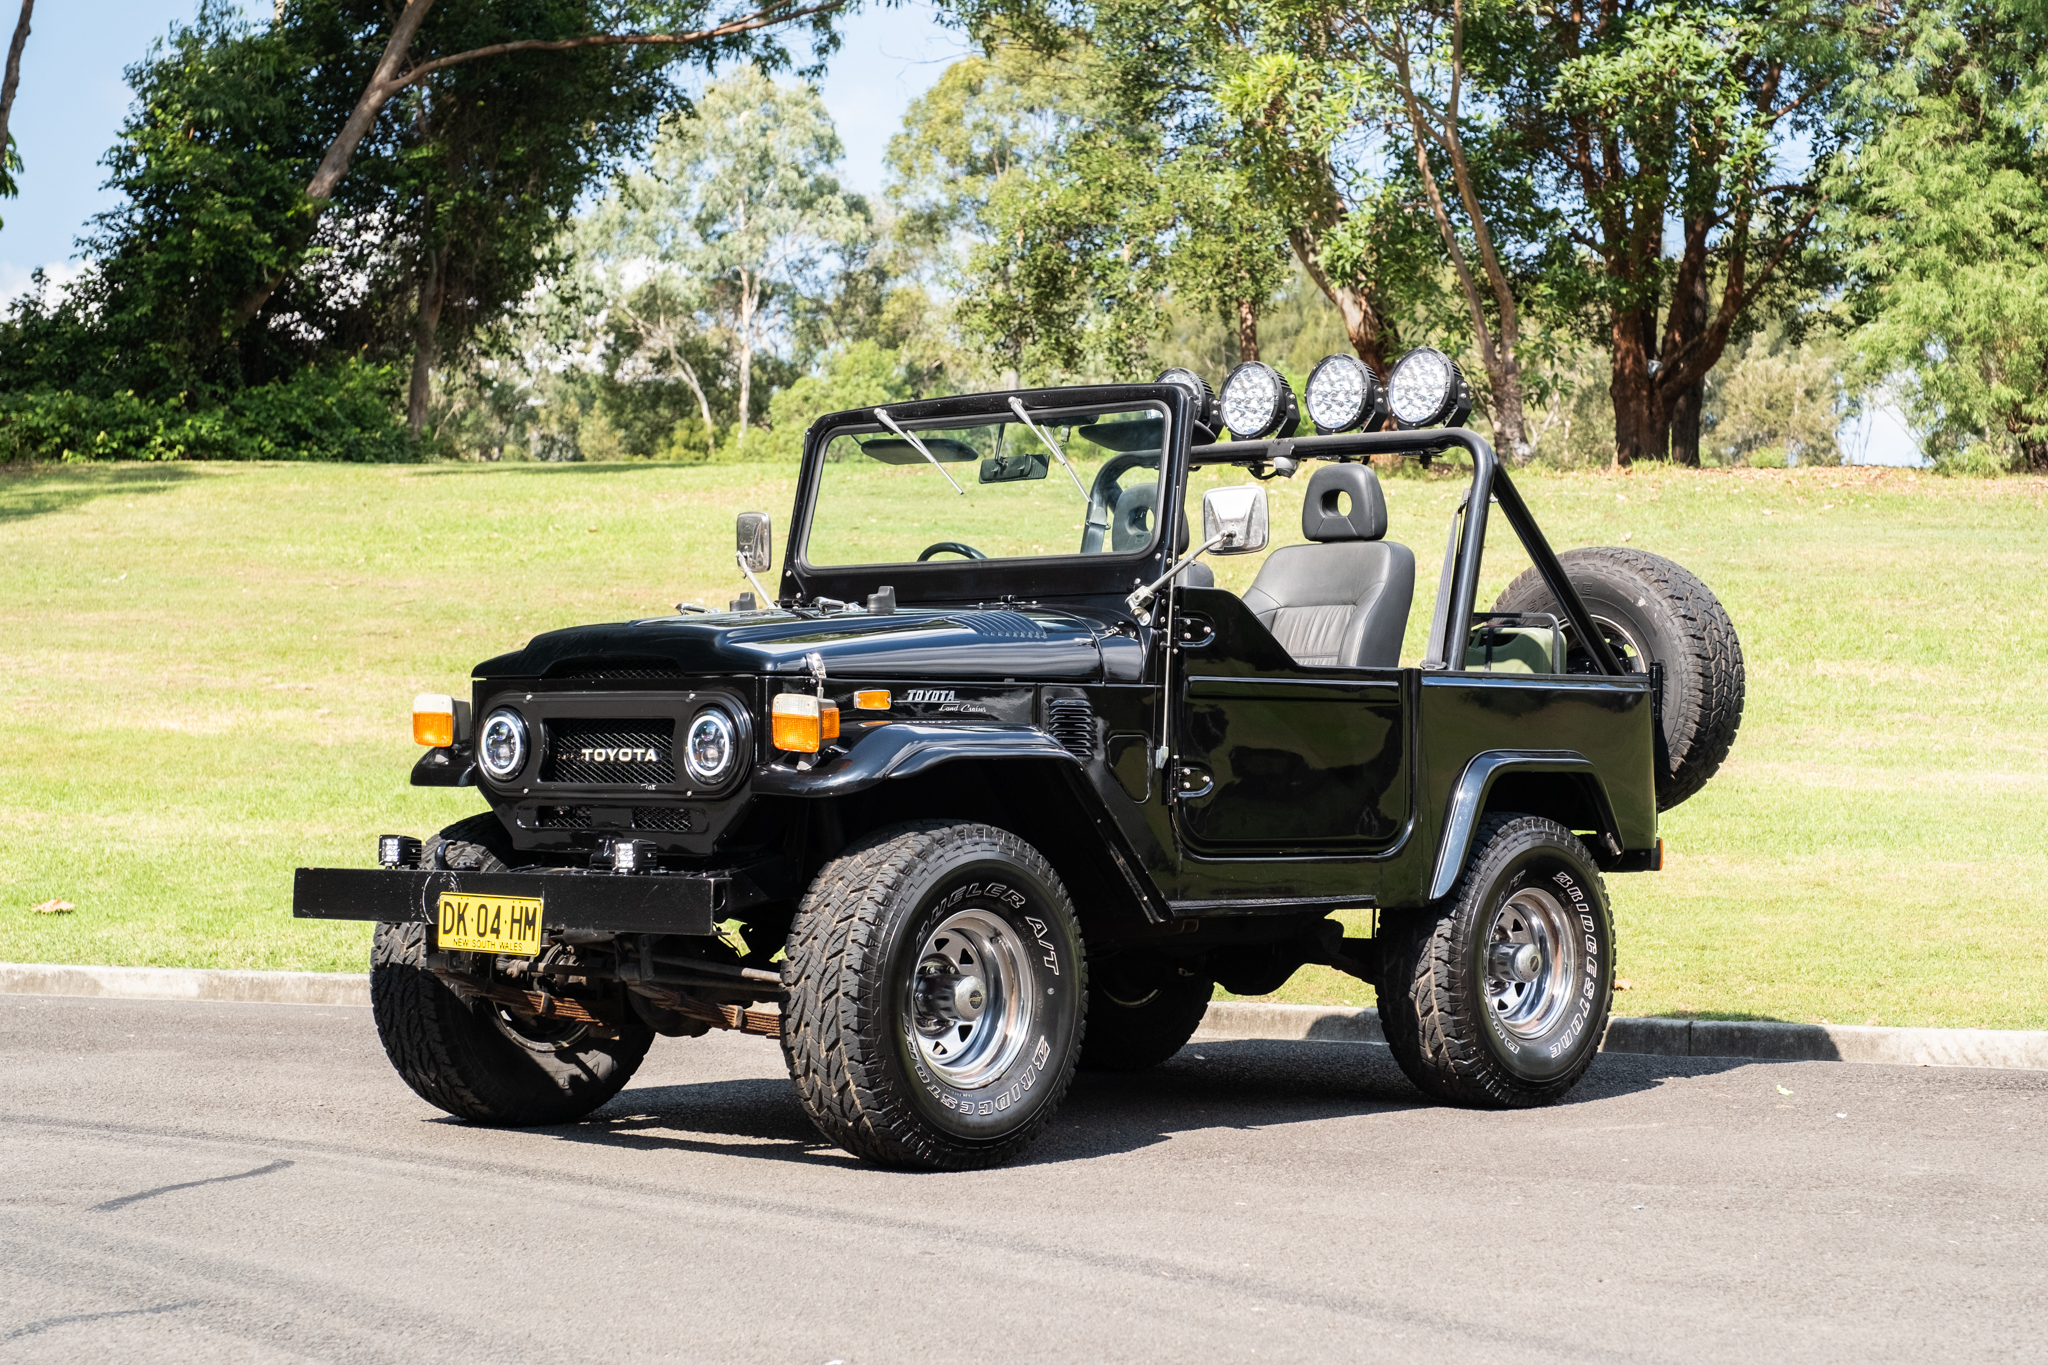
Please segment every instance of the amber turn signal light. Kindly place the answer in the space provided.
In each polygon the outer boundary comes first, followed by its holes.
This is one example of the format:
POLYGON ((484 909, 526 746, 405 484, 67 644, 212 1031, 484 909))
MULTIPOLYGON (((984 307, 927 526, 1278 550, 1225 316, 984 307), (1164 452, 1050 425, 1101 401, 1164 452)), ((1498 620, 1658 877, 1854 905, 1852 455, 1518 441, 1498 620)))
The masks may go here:
POLYGON ((837 739, 840 733, 840 716, 836 703, 799 693, 785 693, 774 697, 771 706, 771 737, 775 748, 791 752, 818 753, 825 742, 837 739))
POLYGON ((455 704, 451 696, 439 694, 421 694, 414 699, 412 714, 412 730, 415 743, 429 747, 447 747, 455 744, 456 732, 455 704))
POLYGON ((861 690, 854 693, 853 704, 856 709, 865 710, 887 710, 891 708, 892 700, 890 692, 885 690, 861 690))

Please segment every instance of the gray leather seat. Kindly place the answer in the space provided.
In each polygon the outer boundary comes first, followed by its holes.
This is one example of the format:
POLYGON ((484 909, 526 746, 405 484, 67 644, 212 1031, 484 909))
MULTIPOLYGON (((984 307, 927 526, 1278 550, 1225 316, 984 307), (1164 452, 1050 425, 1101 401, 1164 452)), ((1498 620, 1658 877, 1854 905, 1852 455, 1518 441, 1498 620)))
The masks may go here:
POLYGON ((1387 530, 1386 505, 1377 477, 1365 465, 1325 464, 1310 479, 1303 511, 1303 533, 1311 543, 1274 550, 1243 599, 1297 663, 1311 666, 1396 667, 1414 594, 1414 557, 1408 547, 1382 540, 1387 530))

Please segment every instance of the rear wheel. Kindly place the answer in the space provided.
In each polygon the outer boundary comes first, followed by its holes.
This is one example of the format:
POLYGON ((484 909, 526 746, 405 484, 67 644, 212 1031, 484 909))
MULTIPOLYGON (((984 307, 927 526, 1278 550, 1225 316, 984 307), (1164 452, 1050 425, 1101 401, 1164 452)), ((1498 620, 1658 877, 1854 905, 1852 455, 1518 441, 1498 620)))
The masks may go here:
POLYGON ((1485 1108, 1518 1108, 1553 1103, 1567 1093, 1590 1066, 1607 1022, 1612 983, 1613 931, 1603 884, 1591 856, 1572 832, 1547 818, 1498 814, 1483 821, 1473 840, 1474 851, 1444 911, 1384 915, 1379 1013, 1386 1040, 1402 1070, 1425 1093, 1447 1102, 1485 1108))
MULTIPOLYGON (((652 1043, 653 1033, 637 1016, 623 1015, 616 1027, 598 1027, 564 1018, 542 1019, 472 992, 462 993, 426 967, 430 926, 417 923, 379 923, 373 939, 370 986, 374 1020, 388 1057, 405 1082, 422 1098, 449 1113, 484 1125, 527 1126, 573 1122, 606 1103, 626 1085, 652 1043)), ((502 826, 487 814, 452 826, 425 846, 422 866, 481 871, 505 871, 506 863, 483 839, 502 838, 502 826)), ((473 964, 475 975, 487 972, 485 964, 473 964)))
POLYGON ((1200 1027, 1215 986, 1207 977, 1192 975, 1173 965, 1124 954, 1090 966, 1086 1038, 1079 1062, 1081 1070, 1125 1073, 1148 1069, 1175 1055, 1200 1027))
MULTIPOLYGON (((1646 673, 1653 662, 1663 666, 1662 731, 1665 753, 1656 773, 1657 808, 1670 809, 1699 791, 1725 760, 1740 725, 1745 693, 1745 666, 1736 629, 1720 601, 1700 579, 1673 561, 1641 551, 1616 547, 1595 547, 1564 552, 1557 557, 1604 637, 1625 668, 1646 673)), ((1562 608, 1533 568, 1514 580, 1494 604, 1498 612, 1545 612, 1562 618, 1562 608)), ((1569 641, 1566 665, 1570 672, 1594 672, 1593 660, 1578 641, 1569 641)))
POLYGON ((929 821, 884 830, 851 848, 821 871, 799 906, 788 944, 783 1046, 800 1099, 818 1129, 835 1144, 876 1164, 917 1169, 967 1169, 1001 1164, 1021 1152, 1046 1126, 1070 1083, 1081 1044, 1087 985, 1078 926, 1065 888, 1044 858, 1012 834, 981 824, 929 821))

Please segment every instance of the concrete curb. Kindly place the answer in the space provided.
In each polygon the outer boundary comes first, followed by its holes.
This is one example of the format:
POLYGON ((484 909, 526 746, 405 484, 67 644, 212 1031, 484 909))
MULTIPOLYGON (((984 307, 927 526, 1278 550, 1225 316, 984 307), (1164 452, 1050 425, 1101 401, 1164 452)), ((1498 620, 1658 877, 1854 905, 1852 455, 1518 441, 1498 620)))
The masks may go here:
MULTIPOLYGON (((1897 1028, 1769 1022, 1689 1020, 1649 1017, 1615 1017, 1609 1024, 1602 1051, 1650 1055, 2048 1070, 2048 1031, 1897 1028)), ((366 1007, 369 1001, 367 974, 243 971, 0 963, 0 993, 138 999, 171 999, 366 1007)), ((1268 1040, 1384 1044, 1376 1010, 1218 1000, 1209 1006, 1196 1041, 1268 1040)))
POLYGON ((248 971, 0 963, 0 993, 140 999, 177 999, 365 1007, 369 1005, 368 974, 248 971))
MULTIPOLYGON (((1781 1022, 1692 1020, 1649 1017, 1614 1017, 1602 1042, 1602 1051, 1667 1056, 1720 1057, 1786 1061, 1829 1061, 1899 1065, 2048 1069, 2048 1032, 1820 1025, 1781 1022)), ((1385 1043, 1375 1010, 1221 1001, 1212 1003, 1195 1039, 1220 1041, 1258 1039, 1385 1043)))

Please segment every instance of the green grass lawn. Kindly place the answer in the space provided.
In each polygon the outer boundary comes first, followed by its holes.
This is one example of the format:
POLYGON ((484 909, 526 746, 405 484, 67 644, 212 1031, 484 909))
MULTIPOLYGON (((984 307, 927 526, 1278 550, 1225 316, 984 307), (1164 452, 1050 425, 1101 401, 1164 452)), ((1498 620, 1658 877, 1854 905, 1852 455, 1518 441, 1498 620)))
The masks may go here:
MULTIPOLYGON (((364 963, 367 926, 292 922, 287 906, 293 866, 366 863, 379 831, 429 831, 480 806, 474 792, 410 788, 407 713, 415 691, 462 691, 471 665, 552 626, 669 612, 680 599, 720 604, 743 588, 729 567, 733 514, 763 508, 786 530, 794 472, 783 466, 68 466, 0 472, 0 650, 8 696, 0 727, 8 780, 0 795, 0 960, 354 970, 364 963), (68 916, 30 912, 52 897, 78 904, 68 916)), ((1743 633, 1750 703, 1732 759, 1704 793, 1665 817, 1666 870, 1610 879, 1620 925, 1620 1011, 1954 1026, 2048 1027, 2048 976, 2037 890, 2048 878, 2048 634, 2039 600, 2048 583, 2048 484, 1840 470, 1530 475, 1519 481, 1556 547, 1623 542, 1683 561, 1720 593, 1743 633)), ((1390 478, 1393 529, 1432 580, 1459 477, 1390 478)), ((1310 968, 1279 999, 1371 1003, 1358 982, 1310 968)), ((1303 483, 1270 483, 1276 544, 1295 538, 1303 483)), ((1257 565, 1251 558, 1217 562, 1224 586, 1245 587, 1257 565)), ((1485 601, 1523 564, 1506 550, 1493 558, 1485 601)), ((1410 622, 1411 661, 1428 615, 1426 588, 1410 622)), ((1203 471, 1198 486, 1238 481, 1237 471, 1203 471)))

